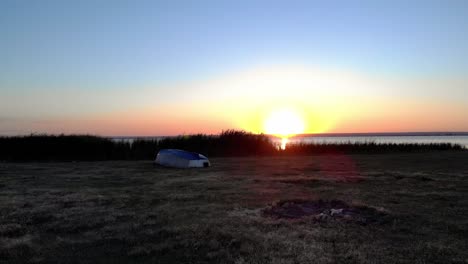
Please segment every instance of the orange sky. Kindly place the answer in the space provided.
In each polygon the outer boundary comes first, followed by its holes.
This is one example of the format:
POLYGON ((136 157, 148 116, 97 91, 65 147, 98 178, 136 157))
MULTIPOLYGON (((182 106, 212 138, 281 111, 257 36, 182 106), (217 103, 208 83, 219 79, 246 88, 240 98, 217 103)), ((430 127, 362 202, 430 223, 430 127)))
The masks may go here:
POLYGON ((277 120, 268 126, 281 130, 304 126, 304 133, 334 132, 339 133, 368 132, 468 131, 468 1, 374 1, 292 1, 196 1, 196 5, 174 1, 145 1, 135 4, 131 1, 103 1, 52 1, 45 4, 40 1, 0 1, 1 18, 0 73, 0 136, 36 133, 84 133, 108 136, 149 136, 200 133, 217 133, 227 129, 242 129, 257 133, 265 132, 265 120, 277 120), (303 120, 304 124, 294 124, 294 117, 279 120, 270 116, 282 109, 293 112, 303 120))
MULTIPOLYGON (((13 119, 0 121, 18 131, 12 133, 85 133, 118 136, 133 136, 170 135, 200 133, 215 134, 227 129, 242 129, 256 133, 265 133, 265 122, 271 113, 281 109, 291 109, 304 121, 304 133, 327 133, 439 131, 468 131, 468 106, 463 99, 456 100, 457 92, 463 97, 465 82, 453 79, 397 79, 344 70, 292 65, 271 67, 259 67, 237 72, 233 72, 208 80, 200 80, 167 85, 167 87, 139 87, 137 94, 134 89, 124 89, 110 93, 99 91, 90 94, 82 91, 62 92, 58 90, 50 93, 32 94, 22 100, 23 104, 17 112, 12 111, 16 106, 9 107, 12 115, 16 114, 28 108, 41 110, 31 111, 29 115, 19 115, 13 119), (450 97, 444 94, 444 85, 451 85, 454 92, 450 97)), ((14 102, 19 99, 12 97, 10 101, 14 102)))

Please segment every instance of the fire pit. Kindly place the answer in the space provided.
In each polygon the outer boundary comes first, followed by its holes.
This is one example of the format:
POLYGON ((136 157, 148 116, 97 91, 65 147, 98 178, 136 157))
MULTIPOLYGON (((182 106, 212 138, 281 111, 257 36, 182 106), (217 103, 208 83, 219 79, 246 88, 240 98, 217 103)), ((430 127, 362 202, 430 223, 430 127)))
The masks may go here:
POLYGON ((340 221, 355 222, 362 224, 380 223, 387 222, 389 218, 388 212, 381 208, 377 208, 361 205, 351 205, 339 200, 332 200, 328 201, 322 200, 311 201, 303 200, 288 200, 284 201, 281 201, 263 210, 263 216, 281 219, 300 219, 306 217, 308 217, 316 221, 331 221, 336 220, 340 221))

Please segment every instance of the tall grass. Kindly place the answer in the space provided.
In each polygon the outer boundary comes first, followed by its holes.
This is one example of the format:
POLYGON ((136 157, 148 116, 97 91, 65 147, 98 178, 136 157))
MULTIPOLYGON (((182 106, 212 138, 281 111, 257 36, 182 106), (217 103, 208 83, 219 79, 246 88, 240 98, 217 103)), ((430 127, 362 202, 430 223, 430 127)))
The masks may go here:
POLYGON ((323 154, 340 152, 345 153, 381 153, 404 152, 419 152, 438 151, 455 150, 460 151, 465 149, 462 145, 450 143, 386 143, 364 142, 349 142, 345 143, 296 143, 288 145, 283 154, 297 155, 318 154, 323 154))
POLYGON ((414 143, 410 144, 377 143, 373 142, 359 143, 297 143, 288 145, 285 150, 281 150, 278 145, 269 136, 261 134, 254 134, 243 131, 227 130, 218 135, 209 135, 201 134, 163 138, 158 140, 137 139, 133 143, 125 142, 117 142, 107 138, 88 135, 37 135, 6 137, 0 137, 0 160, 9 161, 68 161, 81 160, 85 161, 108 160, 130 160, 153 159, 158 150, 166 148, 175 148, 202 153, 208 156, 258 156, 281 155, 306 155, 323 154, 339 152, 344 153, 377 153, 400 152, 415 152, 453 150, 464 150, 463 146, 455 144, 445 143, 418 144, 414 143))
POLYGON ((169 137, 158 140, 149 140, 141 139, 134 141, 131 147, 133 156, 139 159, 149 157, 154 157, 156 151, 167 148, 171 148, 182 149, 190 151, 202 153, 209 156, 239 156, 262 155, 272 155, 278 152, 277 146, 272 142, 268 136, 264 135, 257 135, 243 131, 227 130, 218 135, 210 135, 200 134, 185 136, 169 137))
POLYGON ((126 159, 131 158, 131 146, 127 143, 114 142, 109 139, 88 135, 28 135, 30 136, 0 137, 0 160, 15 161, 52 161, 61 160, 65 161, 80 160, 88 161, 101 160, 126 159))

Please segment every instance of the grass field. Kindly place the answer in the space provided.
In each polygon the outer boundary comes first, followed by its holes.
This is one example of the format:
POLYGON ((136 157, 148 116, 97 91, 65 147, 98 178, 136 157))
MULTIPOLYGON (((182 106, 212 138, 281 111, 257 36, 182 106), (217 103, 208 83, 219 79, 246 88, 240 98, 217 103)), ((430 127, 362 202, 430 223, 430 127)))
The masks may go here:
POLYGON ((300 156, 280 157, 213 158, 211 168, 185 170, 156 167, 149 161, 118 161, 51 163, 0 163, 0 263, 26 262, 59 263, 253 263, 468 263, 468 154, 465 150, 444 152, 380 154, 300 156), (382 221, 356 221, 327 215, 323 217, 309 216, 287 219, 264 213, 278 206, 303 201, 338 200, 350 205, 380 213, 382 221))

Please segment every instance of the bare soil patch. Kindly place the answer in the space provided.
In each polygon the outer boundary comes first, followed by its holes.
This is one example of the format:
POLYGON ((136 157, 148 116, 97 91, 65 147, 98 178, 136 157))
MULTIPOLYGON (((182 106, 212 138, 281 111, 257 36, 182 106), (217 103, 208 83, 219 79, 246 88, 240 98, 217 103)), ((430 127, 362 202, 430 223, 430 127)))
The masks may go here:
POLYGON ((376 208, 363 205, 352 205, 340 200, 309 200, 284 200, 286 201, 281 201, 263 210, 263 215, 267 217, 290 219, 300 219, 306 217, 312 217, 313 220, 326 221, 341 220, 347 222, 354 222, 362 224, 381 223, 389 222, 391 217, 387 211, 382 208, 376 208))

